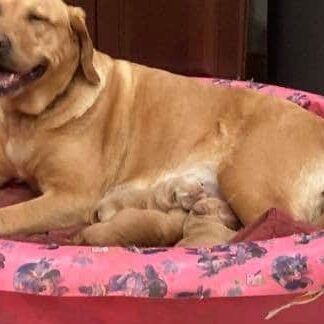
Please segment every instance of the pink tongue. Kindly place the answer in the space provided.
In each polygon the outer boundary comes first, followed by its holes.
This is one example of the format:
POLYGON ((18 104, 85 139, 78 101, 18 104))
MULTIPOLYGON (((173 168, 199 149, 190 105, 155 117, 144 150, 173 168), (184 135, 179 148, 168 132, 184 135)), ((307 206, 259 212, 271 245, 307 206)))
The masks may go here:
POLYGON ((7 88, 13 85, 18 81, 21 79, 22 75, 21 75, 17 73, 13 73, 2 71, 0 71, 0 87, 5 88, 7 88))

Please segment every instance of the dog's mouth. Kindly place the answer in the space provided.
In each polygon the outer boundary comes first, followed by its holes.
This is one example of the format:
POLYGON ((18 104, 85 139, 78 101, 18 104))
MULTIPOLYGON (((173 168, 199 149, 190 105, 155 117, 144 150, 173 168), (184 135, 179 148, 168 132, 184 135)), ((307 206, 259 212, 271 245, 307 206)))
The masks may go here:
POLYGON ((25 73, 16 72, 12 70, 0 66, 0 96, 4 96, 12 94, 19 89, 24 86, 32 82, 41 78, 45 73, 47 69, 46 65, 41 64, 33 68, 30 72, 23 74, 25 73))

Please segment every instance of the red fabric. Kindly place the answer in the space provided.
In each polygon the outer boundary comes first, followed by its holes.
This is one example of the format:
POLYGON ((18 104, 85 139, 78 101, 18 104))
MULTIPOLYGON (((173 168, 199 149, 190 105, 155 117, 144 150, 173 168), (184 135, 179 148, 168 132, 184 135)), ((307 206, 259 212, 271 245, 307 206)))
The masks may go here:
POLYGON ((289 214, 279 211, 275 209, 271 209, 263 215, 254 223, 244 228, 233 238, 231 242, 234 243, 245 241, 260 241, 267 240, 280 237, 284 237, 299 233, 309 234, 314 232, 320 230, 320 228, 303 222, 295 221, 293 219, 289 214))
POLYGON ((0 189, 0 207, 5 207, 29 200, 35 198, 38 194, 30 188, 27 184, 12 182, 10 182, 0 189))
MULTIPOLYGON (((40 324, 53 324, 70 323, 85 324, 102 323, 125 324, 177 324, 181 323, 192 324, 257 324, 266 322, 264 319, 268 312, 289 302, 296 296, 292 295, 284 296, 272 296, 249 298, 242 297, 236 298, 226 298, 199 300, 160 300, 117 297, 89 298, 68 298, 35 296, 7 293, 0 293, 0 320, 1 324, 23 324, 27 323, 40 324)), ((324 302, 323 298, 306 305, 294 307, 282 312, 268 323, 274 324, 307 324, 312 323, 317 324, 322 322, 324 302)))

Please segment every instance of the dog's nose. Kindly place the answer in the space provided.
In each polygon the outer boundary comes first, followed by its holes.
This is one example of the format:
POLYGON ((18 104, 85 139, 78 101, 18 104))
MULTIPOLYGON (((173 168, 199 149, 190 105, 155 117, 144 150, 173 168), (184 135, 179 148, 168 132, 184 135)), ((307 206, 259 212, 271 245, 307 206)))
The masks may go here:
POLYGON ((0 33, 0 55, 3 56, 7 55, 9 52, 11 48, 11 43, 8 37, 4 34, 0 33))

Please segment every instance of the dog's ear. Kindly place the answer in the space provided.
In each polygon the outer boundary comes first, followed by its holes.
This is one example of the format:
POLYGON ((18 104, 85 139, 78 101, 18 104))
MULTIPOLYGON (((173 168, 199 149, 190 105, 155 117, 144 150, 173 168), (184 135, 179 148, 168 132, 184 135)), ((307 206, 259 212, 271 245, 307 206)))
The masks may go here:
POLYGON ((81 8, 69 6, 69 18, 72 30, 77 34, 80 42, 81 50, 81 55, 80 59, 82 68, 85 76, 88 81, 93 84, 98 84, 100 80, 99 76, 95 69, 93 62, 93 58, 94 52, 93 44, 86 25, 86 17, 85 13, 81 8))

